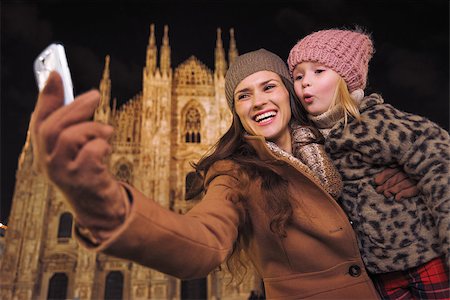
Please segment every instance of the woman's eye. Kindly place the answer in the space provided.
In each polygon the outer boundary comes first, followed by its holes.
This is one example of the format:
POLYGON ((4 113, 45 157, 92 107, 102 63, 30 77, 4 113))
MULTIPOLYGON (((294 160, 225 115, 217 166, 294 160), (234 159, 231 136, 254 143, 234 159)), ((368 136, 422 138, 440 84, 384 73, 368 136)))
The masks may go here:
POLYGON ((276 86, 273 84, 269 84, 265 86, 264 89, 264 90, 268 90, 273 88, 276 86))
POLYGON ((240 94, 237 96, 237 100, 242 100, 248 97, 248 94, 240 94))

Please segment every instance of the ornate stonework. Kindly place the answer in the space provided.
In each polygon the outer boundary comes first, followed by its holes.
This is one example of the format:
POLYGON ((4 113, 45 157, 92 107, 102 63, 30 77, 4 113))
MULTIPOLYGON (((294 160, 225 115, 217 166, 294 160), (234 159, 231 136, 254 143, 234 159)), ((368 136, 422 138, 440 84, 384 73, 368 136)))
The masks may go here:
MULTIPOLYGON (((231 115, 227 107, 224 89, 224 76, 227 68, 220 30, 218 28, 215 54, 215 71, 211 70, 193 55, 175 69, 171 69, 168 29, 165 25, 158 65, 158 51, 155 40, 154 26, 151 25, 145 65, 143 72, 143 90, 118 109, 114 99, 111 106, 111 82, 109 74, 110 58, 106 58, 105 67, 100 85, 101 101, 95 113, 95 120, 115 126, 116 133, 112 140, 113 153, 108 157, 111 172, 121 180, 127 181, 164 206, 181 214, 187 212, 199 199, 185 200, 189 174, 193 171, 190 162, 197 161, 218 139, 228 128, 231 123, 231 115)), ((2 239, 3 251, 0 257, 0 299, 46 299, 53 297, 76 299, 106 299, 112 295, 121 295, 122 299, 181 299, 187 295, 197 295, 191 290, 199 290, 209 299, 247 299, 251 289, 255 288, 255 278, 250 275, 242 285, 227 285, 228 275, 219 270, 211 273, 208 277, 194 282, 184 282, 153 270, 122 260, 91 252, 79 246, 71 235, 72 215, 70 207, 64 202, 58 191, 41 176, 37 176, 31 168, 33 160, 31 145, 28 137, 20 157, 12 209, 6 234, 2 239)), ((234 32, 230 30, 229 63, 238 55, 234 38, 234 32)))

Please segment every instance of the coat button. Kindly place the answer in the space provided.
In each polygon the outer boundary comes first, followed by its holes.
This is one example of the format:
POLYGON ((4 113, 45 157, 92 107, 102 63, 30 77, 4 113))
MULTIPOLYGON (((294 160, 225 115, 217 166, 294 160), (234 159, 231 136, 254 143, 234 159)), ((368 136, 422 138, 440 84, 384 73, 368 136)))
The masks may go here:
POLYGON ((349 274, 353 277, 357 277, 361 275, 361 268, 357 265, 353 265, 351 266, 350 266, 349 270, 349 274))

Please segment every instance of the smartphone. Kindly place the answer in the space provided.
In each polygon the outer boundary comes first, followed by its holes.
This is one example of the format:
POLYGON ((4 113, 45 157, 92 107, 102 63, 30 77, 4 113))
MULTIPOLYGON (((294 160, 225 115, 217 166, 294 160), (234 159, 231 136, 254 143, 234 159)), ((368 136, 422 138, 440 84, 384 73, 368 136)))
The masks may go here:
POLYGON ((63 45, 57 43, 53 43, 43 50, 41 54, 35 59, 34 64, 34 70, 37 83, 40 92, 44 87, 51 71, 57 71, 62 78, 63 83, 64 87, 64 104, 66 105, 73 101, 74 98, 72 81, 65 52, 63 45))

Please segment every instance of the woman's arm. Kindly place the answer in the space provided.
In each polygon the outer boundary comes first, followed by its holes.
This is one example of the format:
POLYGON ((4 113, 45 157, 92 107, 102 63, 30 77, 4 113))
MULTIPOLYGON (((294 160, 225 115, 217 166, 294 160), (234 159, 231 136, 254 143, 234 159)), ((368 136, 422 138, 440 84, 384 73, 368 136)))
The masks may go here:
MULTIPOLYGON (((244 215, 238 204, 230 202, 232 191, 239 181, 221 168, 211 168, 207 175, 207 191, 203 200, 186 215, 179 215, 161 206, 132 187, 117 181, 109 171, 104 158, 110 152, 109 138, 113 131, 111 127, 90 120, 101 97, 97 90, 80 95, 69 105, 63 107, 63 89, 60 76, 56 73, 51 73, 47 84, 39 96, 32 119, 31 132, 35 163, 38 170, 63 193, 65 199, 74 211, 77 236, 86 247, 141 264, 180 278, 192 278, 205 276, 224 261, 232 250, 239 225, 244 215)), ((231 165, 227 170, 234 170, 231 165)))
POLYGON ((219 175, 212 180, 203 199, 186 214, 182 215, 171 211, 161 206, 129 185, 123 184, 133 199, 129 215, 123 224, 110 234, 109 238, 96 245, 91 243, 78 233, 78 239, 87 248, 113 256, 129 260, 179 278, 190 279, 205 276, 225 261, 232 250, 239 224, 243 221, 243 212, 238 205, 226 198, 230 193, 235 180, 231 177, 226 175, 219 175))

